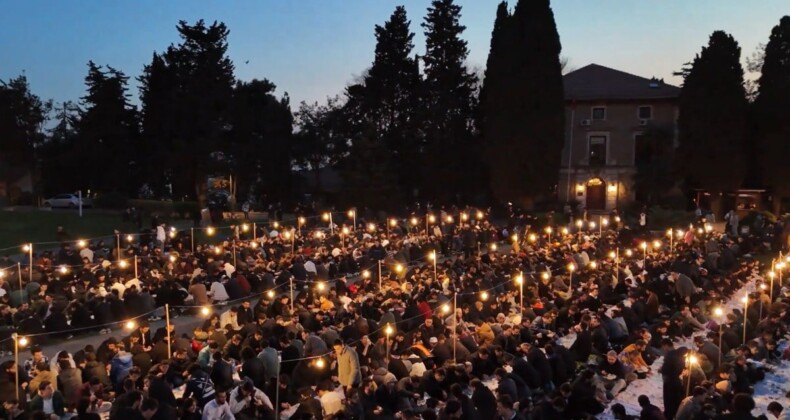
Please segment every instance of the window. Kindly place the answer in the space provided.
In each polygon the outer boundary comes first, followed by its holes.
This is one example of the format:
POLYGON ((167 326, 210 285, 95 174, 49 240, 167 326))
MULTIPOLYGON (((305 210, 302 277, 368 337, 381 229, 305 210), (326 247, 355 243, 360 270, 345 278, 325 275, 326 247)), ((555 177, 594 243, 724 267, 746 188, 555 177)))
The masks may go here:
POLYGON ((638 109, 638 118, 641 119, 652 119, 652 107, 650 106, 639 106, 638 109))
POLYGON ((602 166, 606 165, 606 156, 607 140, 606 136, 591 136, 589 139, 589 166, 602 166))
POLYGON ((605 120, 606 118, 606 108, 604 107, 593 107, 592 110, 592 119, 595 120, 605 120))
POLYGON ((636 166, 640 166, 648 164, 652 159, 653 154, 652 145, 647 137, 643 134, 636 134, 634 137, 635 148, 634 146, 635 154, 634 159, 635 159, 634 163, 636 166))

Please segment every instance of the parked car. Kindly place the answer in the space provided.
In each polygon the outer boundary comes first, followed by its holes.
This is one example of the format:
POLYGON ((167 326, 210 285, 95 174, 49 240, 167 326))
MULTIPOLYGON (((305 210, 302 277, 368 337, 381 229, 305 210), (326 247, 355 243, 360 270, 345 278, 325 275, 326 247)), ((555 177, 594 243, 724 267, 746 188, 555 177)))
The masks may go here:
MULTIPOLYGON (((77 208, 80 203, 80 199, 77 195, 73 194, 59 194, 55 196, 44 201, 43 204, 45 207, 60 208, 77 208)), ((86 197, 82 197, 82 207, 92 207, 93 202, 91 198, 86 197)))

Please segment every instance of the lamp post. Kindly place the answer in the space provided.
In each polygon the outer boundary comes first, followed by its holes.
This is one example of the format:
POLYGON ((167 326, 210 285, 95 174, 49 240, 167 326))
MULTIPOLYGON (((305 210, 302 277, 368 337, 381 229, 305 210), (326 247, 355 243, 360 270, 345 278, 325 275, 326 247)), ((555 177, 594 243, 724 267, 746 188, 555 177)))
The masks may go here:
POLYGON ((599 225, 599 236, 602 237, 602 232, 603 228, 608 226, 609 222, 608 218, 604 217, 605 216, 600 216, 599 225))
POLYGON ((687 371, 687 380, 686 395, 689 395, 690 389, 691 380, 692 372, 693 365, 694 365, 698 362, 697 358, 694 354, 690 354, 686 359, 687 371))
POLYGON ((547 226, 545 229, 546 234, 547 232, 548 237, 548 241, 551 242, 553 229, 552 228, 551 226, 547 226))
POLYGON ((344 226, 340 231, 341 241, 341 249, 345 249, 345 238, 350 232, 348 228, 349 227, 344 226))
POLYGON ((18 278, 20 290, 20 298, 23 287, 23 278, 22 274, 21 263, 19 262, 17 262, 17 268, 18 278))
POLYGON ((294 283, 293 285, 294 276, 290 276, 289 279, 290 299, 291 312, 295 311, 294 310, 294 283))
MULTIPOLYGON (((596 223, 593 221, 589 221, 588 224, 589 228, 591 232, 594 232, 595 226, 596 228, 596 223)), ((600 225, 599 228, 600 230, 600 225)), ((599 235, 600 237, 600 234, 599 235)))
POLYGON ((674 230, 671 228, 667 230, 667 236, 669 237, 670 241, 670 254, 671 256, 674 252, 674 230))
POLYGON ((132 258, 134 258, 133 265, 134 263, 134 278, 139 278, 138 275, 138 258, 136 255, 132 258))
POLYGON ((747 314, 748 310, 749 300, 748 295, 742 298, 742 301, 744 305, 743 320, 743 344, 747 343, 746 342, 747 325, 748 319, 747 314))
POLYGON ((19 351, 20 347, 25 347, 28 343, 28 338, 20 336, 16 333, 12 333, 12 338, 14 342, 14 353, 16 369, 15 370, 15 386, 16 398, 18 402, 20 397, 19 392, 20 385, 19 378, 19 368, 20 370, 19 361, 19 351))
POLYGON ((718 362, 717 366, 720 367, 721 365, 722 352, 721 350, 723 330, 722 329, 724 310, 720 307, 716 307, 714 310, 714 315, 718 318, 719 322, 719 326, 718 331, 719 335, 718 346, 719 347, 718 362))
POLYGON ((430 236, 430 227, 429 229, 430 224, 435 223, 436 220, 434 215, 432 214, 426 214, 426 236, 430 236))
POLYGON ((323 220, 328 222, 329 224, 330 230, 330 234, 333 235, 334 233, 334 226, 331 212, 325 212, 323 215, 323 220))
POLYGON ((773 294, 775 273, 774 271, 770 271, 768 274, 768 275, 770 279, 770 289, 769 293, 771 304, 773 304, 773 294))
POLYGON ((121 258, 121 246, 120 233, 116 231, 115 236, 116 234, 116 246, 117 260, 120 260, 121 258))
POLYGON ((394 218, 392 218, 388 220, 386 224, 387 226, 387 237, 391 236, 390 235, 390 230, 391 226, 393 228, 397 226, 397 220, 394 218))
POLYGON ((169 304, 165 304, 166 326, 166 335, 168 354, 169 357, 172 357, 171 341, 170 332, 170 325, 169 304))
POLYGON ((523 309, 523 282, 524 284, 523 272, 521 272, 517 275, 516 280, 516 282, 519 286, 519 290, 520 290, 519 294, 520 302, 520 313, 522 317, 524 313, 523 309))
POLYGON ((646 261, 648 245, 647 242, 643 242, 640 244, 640 248, 642 248, 643 252, 643 270, 646 270, 646 261))
POLYGON ((437 267, 437 257, 435 249, 434 251, 433 251, 429 254, 429 258, 431 259, 433 263, 434 279, 435 282, 438 282, 437 267))
POLYGON ((609 256, 613 261, 615 265, 615 285, 620 283, 619 282, 619 248, 616 248, 615 251, 610 251, 609 256))
POLYGON ((378 260, 377 262, 378 266, 378 273, 379 287, 379 291, 380 293, 383 288, 382 269, 382 260, 378 260))
POLYGON ((33 243, 30 243, 23 246, 23 252, 24 250, 27 254, 28 252, 29 262, 29 281, 33 282, 33 243))
POLYGON ((574 263, 569 263, 567 267, 567 271, 568 270, 570 274, 569 279, 568 294, 569 292, 569 300, 572 295, 572 285, 573 273, 576 269, 576 267, 574 263))
POLYGON ((386 361, 387 365, 389 363, 390 345, 390 336, 393 332, 393 327, 389 324, 385 327, 386 347, 386 361))
POLYGON ((354 209, 352 209, 348 211, 348 216, 352 218, 353 220, 353 229, 356 230, 356 225, 357 227, 356 220, 356 210, 354 209))
POLYGON ((305 218, 300 216, 300 217, 297 218, 297 230, 300 236, 301 236, 301 232, 302 228, 305 224, 306 223, 306 219, 305 218))
POLYGON ((576 225, 578 234, 578 243, 581 243, 582 235, 582 233, 583 221, 580 219, 576 221, 576 225))

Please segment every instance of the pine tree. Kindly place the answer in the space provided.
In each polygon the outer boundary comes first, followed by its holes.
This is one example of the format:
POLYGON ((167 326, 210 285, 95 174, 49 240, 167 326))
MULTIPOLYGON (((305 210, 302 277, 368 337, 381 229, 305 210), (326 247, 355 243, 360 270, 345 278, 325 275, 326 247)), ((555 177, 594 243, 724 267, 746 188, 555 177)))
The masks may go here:
POLYGON ((418 181, 419 173, 410 169, 418 159, 420 148, 419 112, 421 79, 416 60, 412 55, 414 34, 410 29, 410 22, 403 6, 398 6, 384 26, 375 26, 376 45, 374 61, 362 84, 361 98, 347 98, 347 106, 360 106, 355 112, 369 121, 368 127, 373 131, 366 134, 365 141, 374 143, 381 142, 386 153, 381 153, 389 162, 388 167, 397 175, 396 179, 403 194, 409 191, 418 181))
POLYGON ((746 116, 747 104, 745 93, 742 67, 740 63, 741 49, 733 37, 722 31, 715 31, 710 37, 708 45, 696 56, 686 74, 680 95, 678 124, 679 138, 678 163, 690 186, 702 188, 711 193, 711 210, 721 215, 723 193, 740 188, 746 170, 743 156, 746 133, 746 116))
POLYGON ((492 39, 482 99, 485 142, 487 146, 487 158, 491 169, 490 180, 492 191, 499 202, 516 201, 528 206, 538 199, 548 196, 555 184, 564 142, 564 96, 562 80, 561 45, 549 0, 522 0, 517 3, 512 14, 507 14, 507 5, 503 3, 499 6, 492 39))
POLYGON ((764 184, 772 189, 774 212, 779 213, 782 199, 790 194, 790 126, 790 16, 784 16, 772 30, 769 41, 765 48, 765 53, 762 65, 757 98, 753 105, 753 119, 757 128, 756 135, 762 153, 758 156, 763 173, 764 184))
POLYGON ((474 141, 473 128, 474 110, 476 106, 474 94, 477 84, 477 77, 467 69, 465 62, 468 55, 467 42, 460 38, 466 27, 460 24, 461 8, 451 0, 433 0, 423 23, 426 40, 426 52, 423 57, 425 81, 424 93, 425 101, 425 146, 423 182, 425 187, 425 195, 441 201, 450 201, 464 194, 474 194, 478 188, 473 184, 480 180, 480 168, 478 144, 474 141))
POLYGON ((119 192, 130 194, 135 191, 137 182, 133 178, 129 168, 136 163, 132 157, 132 151, 139 133, 139 128, 137 110, 130 104, 128 92, 128 78, 124 73, 109 66, 101 67, 91 61, 85 81, 87 89, 86 95, 81 98, 83 111, 78 125, 78 137, 75 148, 81 158, 72 162, 73 169, 78 175, 79 189, 100 192, 119 192))
POLYGON ((141 109, 142 119, 142 135, 138 144, 139 166, 143 182, 150 188, 156 197, 168 197, 171 192, 167 187, 174 177, 173 157, 177 135, 177 121, 175 111, 178 85, 174 74, 162 55, 154 53, 150 64, 145 66, 142 75, 137 79, 140 83, 139 93, 142 105, 141 109))

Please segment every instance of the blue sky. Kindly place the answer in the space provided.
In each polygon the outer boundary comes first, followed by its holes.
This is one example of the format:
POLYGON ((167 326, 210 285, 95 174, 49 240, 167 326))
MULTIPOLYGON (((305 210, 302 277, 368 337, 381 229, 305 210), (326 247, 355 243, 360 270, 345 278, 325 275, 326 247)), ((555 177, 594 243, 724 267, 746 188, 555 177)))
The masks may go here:
MULTIPOLYGON (((133 78, 138 76, 154 51, 161 51, 178 40, 174 26, 180 18, 192 22, 200 18, 224 21, 230 28, 230 55, 236 65, 236 75, 238 79, 267 78, 278 86, 278 94, 288 91, 295 106, 300 100, 319 101, 338 93, 366 69, 372 61, 375 42, 372 28, 387 19, 396 5, 405 4, 415 33, 415 52, 424 52, 424 39, 420 26, 429 0, 129 0, 11 0, 4 2, 0 20, 0 81, 26 72, 35 94, 58 101, 76 100, 85 93, 83 81, 89 60, 114 66, 133 78)), ((707 41, 709 34, 718 28, 730 32, 740 42, 744 56, 751 55, 758 43, 766 43, 771 29, 788 10, 787 0, 762 0, 756 3, 737 0, 673 0, 651 1, 601 0, 554 0, 553 6, 563 47, 563 55, 569 58, 571 67, 577 68, 593 62, 648 77, 655 76, 674 83, 681 82, 671 74, 693 57, 707 41)), ((471 51, 468 63, 472 68, 483 69, 487 55, 492 25, 498 0, 457 0, 463 7, 462 23, 468 27, 464 35, 471 51)))

